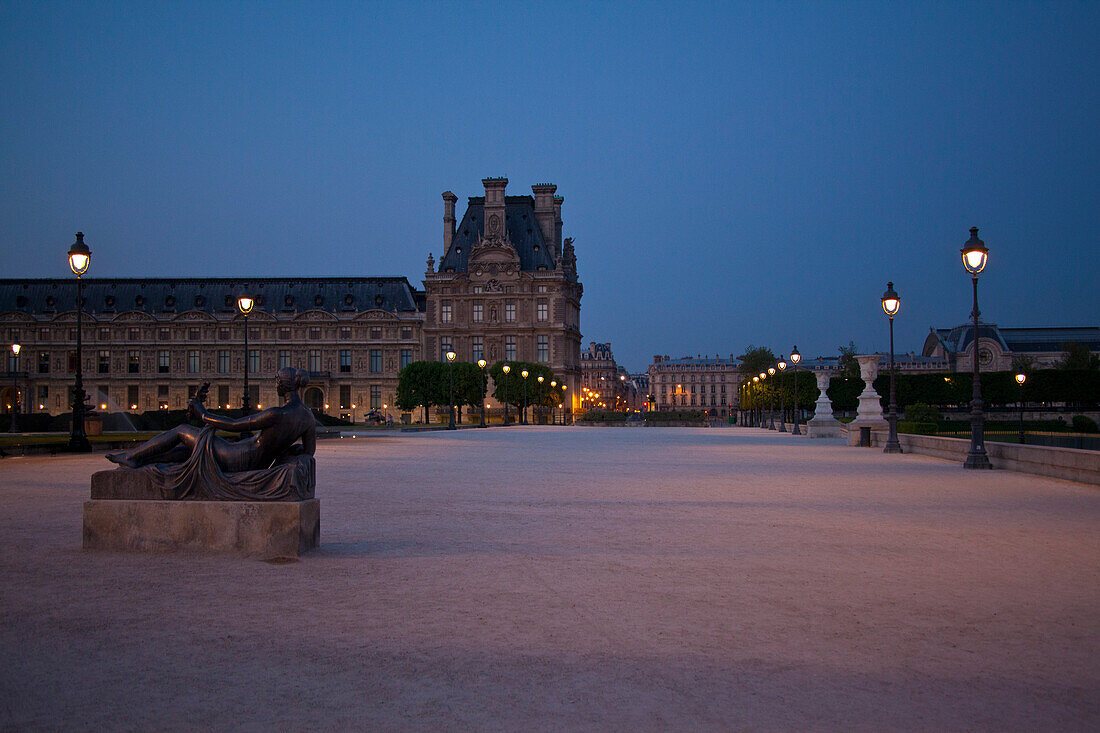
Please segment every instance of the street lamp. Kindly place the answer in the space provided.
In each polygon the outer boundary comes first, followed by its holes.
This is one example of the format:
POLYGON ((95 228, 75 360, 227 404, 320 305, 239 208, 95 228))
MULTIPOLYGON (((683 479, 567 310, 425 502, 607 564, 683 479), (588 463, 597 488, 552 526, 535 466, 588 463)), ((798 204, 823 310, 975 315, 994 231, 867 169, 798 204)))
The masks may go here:
POLYGON ((801 435, 799 424, 800 411, 797 387, 797 364, 801 361, 801 356, 795 344, 789 357, 792 364, 794 387, 794 426, 792 432, 793 435, 801 435))
POLYGON ((244 323, 244 384, 242 402, 243 413, 247 416, 251 411, 251 401, 249 391, 249 366, 248 329, 247 320, 249 315, 253 309, 255 304, 255 299, 247 294, 243 294, 238 297, 237 302, 239 312, 243 315, 244 323))
POLYGON ((12 433, 18 433, 17 417, 20 405, 17 379, 18 375, 19 356, 21 349, 21 345, 17 343, 12 343, 11 350, 13 355, 12 364, 13 395, 12 402, 12 413, 10 431, 12 433))
POLYGON ((529 375, 529 371, 525 369, 520 372, 523 379, 523 386, 524 390, 523 399, 523 403, 521 415, 521 424, 527 425, 526 411, 528 403, 527 400, 527 379, 529 375))
POLYGON ((551 425, 556 425, 556 416, 553 404, 556 403, 556 394, 554 394, 557 386, 557 381, 552 379, 550 383, 552 395, 551 412, 551 425))
POLYGON ((502 366, 502 370, 505 376, 504 383, 504 393, 505 397, 504 402, 504 424, 506 427, 509 423, 508 383, 508 375, 511 369, 510 365, 506 363, 502 366))
MULTIPOLYGON (((544 376, 540 374, 536 377, 539 384, 539 401, 538 406, 542 407, 544 402, 543 389, 544 376)), ((535 420, 537 424, 538 421, 538 416, 535 414, 532 415, 535 420)))
POLYGON ((449 364, 449 412, 448 429, 456 429, 455 422, 454 394, 453 383, 453 363, 456 357, 456 353, 452 350, 446 351, 446 357, 449 364))
MULTIPOLYGON (((562 425, 565 425, 565 416, 563 404, 559 404, 559 408, 562 409, 562 425)), ((567 385, 563 383, 561 384, 561 388, 563 395, 563 401, 564 403, 565 393, 567 389, 567 385)), ((572 417, 572 411, 571 414, 572 417)))
POLYGON ((1015 375, 1015 380, 1020 386, 1020 396, 1019 401, 1020 405, 1019 414, 1019 441, 1021 445, 1025 443, 1025 436, 1023 422, 1024 405, 1023 394, 1024 384, 1028 376, 1022 371, 1015 375))
POLYGON ((897 435, 897 410, 895 394, 895 365, 894 352, 893 321, 900 308, 900 298, 893 288, 893 283, 888 281, 888 287, 881 299, 882 308, 889 318, 890 348, 890 392, 887 419, 889 428, 888 439, 883 451, 885 453, 903 453, 897 435))
MULTIPOLYGON (((768 430, 775 430, 774 415, 774 394, 775 390, 774 389, 769 392, 769 407, 768 411, 769 415, 769 421, 768 430)), ((769 367, 767 370, 768 376, 774 376, 776 372, 775 367, 769 367)))
POLYGON ((70 268, 77 278, 77 325, 76 374, 72 398, 72 427, 68 447, 71 452, 90 452, 92 448, 85 431, 85 405, 86 395, 83 388, 82 375, 82 312, 83 308, 82 285, 82 276, 90 266, 90 249, 84 242, 82 232, 77 232, 75 241, 68 251, 68 259, 70 268))
MULTIPOLYGON (((760 376, 764 376, 762 371, 759 376, 753 376, 751 383, 757 387, 756 393, 756 397, 753 403, 756 403, 760 402, 760 376)), ((760 408, 759 404, 752 404, 752 412, 750 418, 750 422, 752 423, 752 427, 757 427, 757 414, 760 408)))
POLYGON ((977 295, 978 275, 983 271, 988 259, 988 250, 977 235, 978 227, 971 227, 969 239, 961 250, 964 267, 972 276, 973 290, 973 362, 972 366, 973 380, 971 422, 971 446, 963 467, 969 469, 992 469, 984 444, 984 417, 980 383, 979 354, 979 335, 978 326, 980 314, 977 295))
MULTIPOLYGON (((780 384, 780 400, 781 404, 780 415, 780 424, 778 430, 780 432, 786 432, 785 421, 784 423, 785 415, 785 399, 784 394, 780 384)), ((785 370, 787 365, 785 361, 780 360, 777 365, 778 370, 781 372, 785 370)))
POLYGON ((486 370, 487 362, 483 357, 477 361, 477 366, 481 369, 482 375, 482 383, 481 416, 480 427, 487 427, 486 418, 486 405, 487 383, 487 374, 486 370))

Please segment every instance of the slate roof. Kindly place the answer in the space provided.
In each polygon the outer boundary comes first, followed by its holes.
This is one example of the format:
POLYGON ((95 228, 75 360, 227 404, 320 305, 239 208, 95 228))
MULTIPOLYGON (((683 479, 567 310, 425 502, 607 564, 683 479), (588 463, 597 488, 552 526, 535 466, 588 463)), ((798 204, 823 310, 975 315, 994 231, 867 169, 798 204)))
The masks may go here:
MULTIPOLYGON (((521 271, 535 271, 541 267, 551 271, 555 268, 553 245, 545 241, 534 211, 534 197, 527 195, 505 196, 505 226, 508 237, 519 255, 521 271)), ((473 247, 480 239, 484 230, 484 197, 469 197, 468 208, 457 227, 449 250, 440 261, 438 272, 445 272, 452 268, 455 272, 467 272, 468 257, 473 247)))
MULTIPOLYGON (((1078 342, 1088 347, 1090 351, 1100 351, 1100 327, 1007 328, 1000 328, 993 324, 986 324, 979 321, 978 329, 980 337, 996 341, 1006 351, 1017 353, 1063 351, 1063 345, 1069 342, 1078 342)), ((935 329, 934 333, 949 353, 955 353, 965 351, 973 341, 973 324, 964 324, 951 329, 935 329)))
MULTIPOLYGON (((306 310, 322 310, 334 313, 351 313, 377 309, 393 312, 416 312, 424 309, 424 293, 414 289, 405 277, 369 278, 84 278, 85 312, 105 316, 128 311, 137 311, 159 316, 193 310, 203 311, 213 315, 236 313, 236 298, 245 291, 257 298, 256 309, 286 317, 306 310)), ((32 314, 58 313, 76 310, 76 278, 53 279, 0 279, 0 312, 17 311, 32 314)))

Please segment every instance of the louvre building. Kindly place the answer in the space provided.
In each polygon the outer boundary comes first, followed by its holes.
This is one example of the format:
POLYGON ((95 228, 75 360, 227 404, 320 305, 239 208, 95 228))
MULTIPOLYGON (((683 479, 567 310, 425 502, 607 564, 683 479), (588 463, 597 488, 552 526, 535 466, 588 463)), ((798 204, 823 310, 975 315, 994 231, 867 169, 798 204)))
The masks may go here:
MULTIPOLYGON (((208 405, 240 407, 244 383, 246 340, 251 403, 258 408, 275 404, 274 371, 287 365, 308 370, 312 379, 302 398, 312 408, 359 421, 369 409, 393 409, 399 371, 410 362, 439 356, 451 347, 459 351, 459 360, 504 359, 547 363, 572 387, 579 372, 579 293, 572 243, 561 244, 560 200, 549 183, 534 187, 537 196, 504 196, 505 179, 485 179, 487 197, 473 197, 456 235, 453 193, 444 193, 444 241, 438 268, 430 256, 422 291, 403 277, 113 279, 84 277, 82 344, 84 387, 97 410, 138 412, 182 408, 203 382, 211 382, 208 405), (256 305, 246 319, 236 307, 241 294, 253 296, 256 305)), ((11 410, 13 378, 18 379, 21 412, 68 413, 76 365, 76 278, 0 280, 0 334, 22 347, 18 358, 8 352, 7 379, 0 393, 3 411, 11 410)))

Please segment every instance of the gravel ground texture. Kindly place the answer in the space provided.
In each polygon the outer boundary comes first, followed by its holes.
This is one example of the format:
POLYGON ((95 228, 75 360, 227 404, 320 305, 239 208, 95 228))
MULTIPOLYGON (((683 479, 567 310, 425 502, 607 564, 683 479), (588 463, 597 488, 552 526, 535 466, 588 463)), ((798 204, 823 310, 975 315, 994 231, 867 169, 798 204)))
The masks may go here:
POLYGON ((80 515, 92 472, 110 467, 101 454, 4 459, 0 470, 0 729, 129 730, 966 730, 1100 730, 1100 492, 1095 487, 1005 471, 966 471, 954 463, 751 429, 552 428, 534 426, 368 436, 321 442, 317 451, 322 547, 295 562, 280 563, 207 555, 82 552, 80 515))

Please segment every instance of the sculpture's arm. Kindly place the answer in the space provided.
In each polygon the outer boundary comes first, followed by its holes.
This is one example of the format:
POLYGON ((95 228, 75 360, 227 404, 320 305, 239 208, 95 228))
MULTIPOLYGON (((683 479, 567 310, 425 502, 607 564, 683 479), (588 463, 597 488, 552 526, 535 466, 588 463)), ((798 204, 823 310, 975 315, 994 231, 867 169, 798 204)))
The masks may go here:
POLYGON ((314 426, 311 426, 302 436, 302 453, 309 455, 314 455, 316 446, 316 431, 314 426))
POLYGON ((269 409, 258 413, 238 418, 232 418, 215 414, 206 410, 205 406, 200 403, 192 403, 191 407, 197 416, 205 425, 209 425, 221 430, 233 432, 240 432, 264 429, 276 424, 279 415, 269 409))

